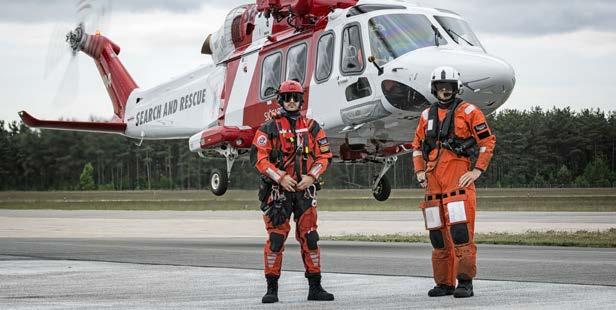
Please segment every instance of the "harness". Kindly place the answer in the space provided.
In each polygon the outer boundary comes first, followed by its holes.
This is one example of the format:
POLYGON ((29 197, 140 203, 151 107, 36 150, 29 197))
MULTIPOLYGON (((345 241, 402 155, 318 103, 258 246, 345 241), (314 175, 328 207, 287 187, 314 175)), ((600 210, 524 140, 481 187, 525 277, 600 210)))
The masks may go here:
POLYGON ((272 130, 268 133, 272 142, 272 149, 270 153, 270 161, 275 164, 278 169, 286 170, 293 161, 297 181, 301 181, 301 175, 306 175, 308 172, 308 160, 310 156, 314 161, 314 155, 310 150, 309 138, 316 139, 319 129, 314 120, 310 119, 306 128, 297 129, 297 123, 299 119, 294 121, 287 118, 289 124, 289 128, 291 135, 286 136, 286 130, 282 118, 277 118, 272 121, 272 130), (290 153, 283 151, 291 149, 290 153))
POLYGON ((426 129, 426 137, 422 142, 422 154, 425 161, 430 161, 429 155, 431 151, 440 147, 450 150, 459 157, 469 157, 476 156, 476 148, 477 142, 472 136, 468 138, 460 138, 455 135, 455 110, 463 101, 457 98, 448 108, 445 118, 441 124, 439 120, 438 113, 439 108, 438 103, 434 103, 430 108, 428 115, 428 121, 426 129))

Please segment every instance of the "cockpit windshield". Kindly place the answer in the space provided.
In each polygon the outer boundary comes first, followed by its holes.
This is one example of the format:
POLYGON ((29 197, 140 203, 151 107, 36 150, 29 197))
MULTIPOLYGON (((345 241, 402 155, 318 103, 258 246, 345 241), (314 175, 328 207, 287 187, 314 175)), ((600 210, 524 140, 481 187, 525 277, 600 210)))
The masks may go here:
POLYGON ((471 29, 469 25, 463 20, 457 18, 441 16, 435 16, 435 18, 453 40, 460 45, 467 46, 475 46, 483 49, 483 47, 478 39, 471 29))
MULTIPOLYGON (((379 16, 372 18, 368 21, 371 50, 377 64, 383 65, 409 52, 417 49, 436 45, 435 39, 436 37, 431 23, 426 16, 418 14, 390 14, 379 16)), ((438 37, 439 45, 448 43, 443 39, 438 37)))

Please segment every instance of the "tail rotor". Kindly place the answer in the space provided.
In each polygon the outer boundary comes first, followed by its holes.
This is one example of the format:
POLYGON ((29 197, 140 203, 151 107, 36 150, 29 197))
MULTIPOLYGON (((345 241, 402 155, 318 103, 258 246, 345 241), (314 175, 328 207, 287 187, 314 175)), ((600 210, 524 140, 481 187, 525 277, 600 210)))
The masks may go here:
POLYGON ((60 79, 60 83, 53 101, 54 106, 68 106, 73 104, 78 95, 79 75, 79 61, 77 57, 86 40, 87 31, 96 31, 96 33, 106 30, 109 24, 111 9, 111 5, 109 0, 79 0, 75 6, 76 28, 66 33, 66 24, 59 24, 55 26, 52 32, 45 62, 44 77, 47 80, 53 72, 56 71, 61 64, 65 64, 64 72, 60 79))

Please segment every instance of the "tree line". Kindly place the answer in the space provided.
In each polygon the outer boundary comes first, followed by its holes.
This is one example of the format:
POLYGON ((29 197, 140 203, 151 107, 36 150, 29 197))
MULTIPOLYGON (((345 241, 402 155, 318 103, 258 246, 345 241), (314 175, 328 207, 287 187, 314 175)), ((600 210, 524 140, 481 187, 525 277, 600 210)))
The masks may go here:
MULTIPOLYGON (((32 130, 20 122, 6 123, 0 120, 0 190, 67 190, 90 189, 113 190, 174 189, 208 189, 209 175, 212 169, 225 167, 225 160, 221 158, 202 159, 189 151, 186 140, 160 141, 145 141, 138 147, 137 141, 116 135, 44 130, 32 130)), ((616 148, 616 113, 587 109, 577 112, 567 108, 555 108, 548 110, 535 108, 528 110, 504 110, 488 116, 488 121, 497 138, 495 153, 488 171, 478 181, 478 186, 493 187, 563 186, 570 187, 603 187, 616 186, 615 152, 616 148)), ((374 176, 380 171, 380 164, 349 164, 339 163, 332 166, 325 175, 325 187, 330 188, 368 188, 374 176)), ((411 154, 400 156, 395 167, 387 173, 393 188, 418 187, 413 177, 411 154)), ((246 157, 236 162, 231 178, 231 189, 256 189, 258 180, 257 174, 246 157)))

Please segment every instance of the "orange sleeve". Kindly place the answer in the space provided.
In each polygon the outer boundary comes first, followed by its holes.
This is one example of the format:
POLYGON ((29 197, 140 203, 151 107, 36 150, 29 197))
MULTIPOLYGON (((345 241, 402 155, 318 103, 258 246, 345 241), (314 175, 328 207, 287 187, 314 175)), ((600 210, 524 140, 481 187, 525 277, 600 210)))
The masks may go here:
POLYGON ((493 154, 496 142, 496 138, 489 127, 482 111, 473 105, 469 104, 465 109, 465 117, 470 128, 470 130, 479 147, 479 155, 475 167, 483 172, 485 172, 488 167, 493 154))
POLYGON ((415 131, 414 138, 412 144, 413 151, 413 155, 414 173, 420 172, 425 170, 426 163, 423 157, 422 148, 422 142, 425 138, 425 134, 426 120, 428 116, 428 110, 426 109, 422 114, 422 115, 419 119, 417 127, 415 131))
POLYGON ((262 174, 270 178, 278 184, 286 173, 279 169, 271 162, 269 158, 272 147, 272 142, 267 133, 265 133, 263 129, 259 129, 256 133, 253 140, 253 146, 256 150, 256 162, 255 166, 258 171, 262 174))
MULTIPOLYGON (((314 136, 312 148, 313 148, 315 157, 314 161, 308 171, 308 175, 312 176, 316 180, 325 172, 328 166, 329 162, 333 156, 331 152, 329 142, 326 135, 325 131, 319 127, 317 134, 314 136)), ((315 126, 319 126, 315 121, 315 126)))

